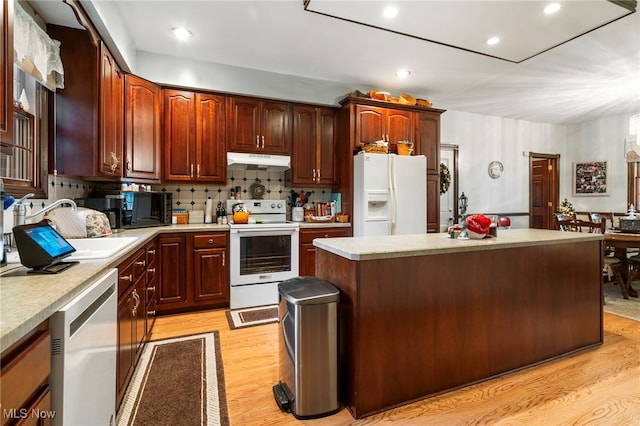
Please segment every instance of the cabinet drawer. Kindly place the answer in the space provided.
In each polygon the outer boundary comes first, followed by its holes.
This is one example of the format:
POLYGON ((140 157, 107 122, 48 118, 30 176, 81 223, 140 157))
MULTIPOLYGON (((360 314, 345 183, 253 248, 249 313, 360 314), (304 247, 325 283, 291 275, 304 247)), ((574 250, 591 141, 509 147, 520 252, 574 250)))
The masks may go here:
POLYGON ((197 235, 193 236, 193 245, 195 249, 209 248, 214 247, 220 247, 224 248, 227 244, 227 233, 216 233, 214 234, 205 234, 197 235))
MULTIPOLYGON (((47 381, 51 368, 51 340, 50 333, 47 331, 30 338, 34 339, 23 349, 2 359, 1 381, 2 385, 1 405, 3 410, 15 409, 19 410, 25 406, 33 396, 47 381)), ((8 419, 3 419, 3 424, 8 419)))
POLYGON ((122 263, 118 267, 118 292, 119 296, 122 296, 130 286, 134 284, 140 277, 144 276, 146 269, 146 262, 145 251, 142 249, 129 257, 128 260, 122 263))
POLYGON ((311 243, 314 239, 319 238, 345 237, 350 235, 350 228, 346 227, 342 228, 326 228, 309 230, 305 229, 300 231, 300 243, 311 243))

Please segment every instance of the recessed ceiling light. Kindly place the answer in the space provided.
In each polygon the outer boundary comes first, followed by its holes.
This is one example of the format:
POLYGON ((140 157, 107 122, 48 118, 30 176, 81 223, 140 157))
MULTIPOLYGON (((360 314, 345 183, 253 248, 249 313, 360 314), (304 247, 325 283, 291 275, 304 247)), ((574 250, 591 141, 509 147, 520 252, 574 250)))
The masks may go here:
POLYGON ((559 11, 561 7, 561 4, 559 3, 551 3, 547 5, 543 10, 545 14, 553 14, 559 11))
POLYGON ((486 41, 487 46, 488 45, 495 45, 499 43, 500 42, 500 38, 496 36, 494 36, 490 38, 486 41))
POLYGON ((385 8, 383 12, 383 16, 387 19, 391 19, 395 18, 398 12, 397 8, 393 6, 389 6, 385 8))
POLYGON ((408 70, 406 69, 402 69, 395 72, 395 76, 399 78, 406 78, 412 73, 408 70))
POLYGON ((171 30, 176 38, 180 40, 185 40, 191 37, 192 33, 188 30, 182 27, 175 27, 171 29, 171 30))

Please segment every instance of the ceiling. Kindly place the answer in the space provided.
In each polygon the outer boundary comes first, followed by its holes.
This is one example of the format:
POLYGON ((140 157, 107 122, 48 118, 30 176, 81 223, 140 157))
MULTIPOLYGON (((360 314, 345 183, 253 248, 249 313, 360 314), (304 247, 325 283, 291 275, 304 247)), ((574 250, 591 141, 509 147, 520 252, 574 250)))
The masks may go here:
MULTIPOLYGON (((562 7, 555 16, 543 16, 541 11, 548 1, 341 1, 309 0, 306 9, 302 0, 170 1, 128 0, 111 2, 136 50, 340 83, 364 91, 374 88, 387 91, 396 96, 403 93, 431 100, 436 108, 544 122, 565 124, 593 120, 603 116, 640 112, 640 15, 606 0, 561 1, 562 7), (194 34, 187 42, 171 39, 170 27, 187 27, 194 34), (392 22, 381 20, 382 7, 393 3, 399 12, 392 22), (402 67, 412 71, 407 79, 399 79, 393 74, 402 67), (485 42, 490 35, 499 35, 502 43, 488 47, 485 42)), ((47 22, 70 25, 68 7, 59 1, 31 1, 47 22)))

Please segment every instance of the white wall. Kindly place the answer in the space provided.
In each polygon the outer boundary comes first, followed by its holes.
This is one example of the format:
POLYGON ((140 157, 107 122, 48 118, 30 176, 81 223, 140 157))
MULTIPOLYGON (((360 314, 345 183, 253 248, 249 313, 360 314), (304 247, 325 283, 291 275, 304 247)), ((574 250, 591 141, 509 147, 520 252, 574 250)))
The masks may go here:
POLYGON ((454 111, 447 111, 441 117, 441 143, 459 145, 459 193, 464 192, 469 200, 469 212, 506 213, 529 212, 529 157, 522 154, 530 152, 552 154, 560 154, 562 159, 566 157, 566 127, 561 125, 548 124, 454 111), (490 161, 501 161, 505 169, 499 179, 492 179, 487 172, 490 161))

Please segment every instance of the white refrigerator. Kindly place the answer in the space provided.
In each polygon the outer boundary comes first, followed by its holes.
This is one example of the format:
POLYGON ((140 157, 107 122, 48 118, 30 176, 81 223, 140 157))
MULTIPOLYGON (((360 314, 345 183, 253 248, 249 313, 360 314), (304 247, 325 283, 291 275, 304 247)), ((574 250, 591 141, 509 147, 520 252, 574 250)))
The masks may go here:
POLYGON ((386 155, 361 152, 354 156, 354 192, 353 215, 354 236, 394 235, 426 233, 426 157, 422 155, 416 156, 401 156, 393 154, 386 155))

